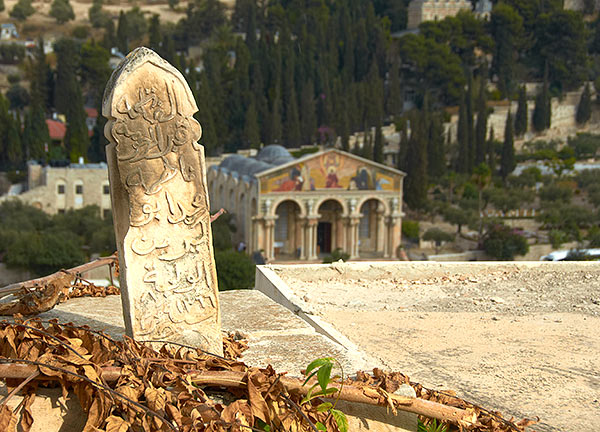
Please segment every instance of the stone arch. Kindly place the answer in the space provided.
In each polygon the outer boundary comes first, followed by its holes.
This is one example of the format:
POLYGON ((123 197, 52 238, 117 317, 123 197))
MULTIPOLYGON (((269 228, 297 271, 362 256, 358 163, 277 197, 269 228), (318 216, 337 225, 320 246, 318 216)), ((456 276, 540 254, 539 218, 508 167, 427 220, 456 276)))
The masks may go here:
POLYGON ((386 206, 382 200, 374 197, 372 197, 362 201, 358 209, 361 216, 358 228, 358 237, 359 241, 358 248, 359 256, 374 258, 384 256, 385 226, 385 222, 386 206))
POLYGON ((313 208, 315 213, 318 214, 320 206, 327 201, 334 201, 341 206, 343 215, 347 215, 348 213, 348 206, 345 200, 340 199, 334 196, 326 196, 326 197, 319 199, 315 204, 313 208))
POLYGON ((306 215, 305 207, 304 203, 297 199, 297 198, 289 196, 290 197, 284 197, 272 203, 270 211, 270 216, 276 216, 276 210, 278 206, 282 203, 286 201, 291 201, 295 203, 298 207, 300 211, 299 217, 305 217, 306 215))
POLYGON ((319 216, 317 227, 316 244, 317 255, 322 254, 328 254, 339 248, 344 250, 344 223, 343 219, 345 213, 343 204, 338 199, 332 198, 328 198, 320 201, 316 207, 316 211, 319 216))
POLYGON ((364 203, 370 200, 376 200, 383 206, 384 212, 385 215, 389 215, 391 212, 389 202, 376 195, 372 194, 368 194, 370 195, 363 196, 360 198, 357 204, 357 210, 360 211, 360 209, 364 203))
POLYGON ((286 199, 278 201, 274 206, 274 214, 276 217, 274 229, 274 257, 278 260, 285 260, 298 259, 300 256, 300 250, 302 242, 301 235, 302 237, 301 207, 297 201, 293 199, 286 199))

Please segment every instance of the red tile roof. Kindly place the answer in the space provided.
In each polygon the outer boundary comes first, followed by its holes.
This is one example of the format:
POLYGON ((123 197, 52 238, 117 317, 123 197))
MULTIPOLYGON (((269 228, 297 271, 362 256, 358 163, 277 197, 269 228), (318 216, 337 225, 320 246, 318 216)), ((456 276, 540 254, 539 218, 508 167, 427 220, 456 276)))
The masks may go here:
POLYGON ((85 107, 85 109, 86 113, 89 118, 97 118, 98 116, 98 110, 94 108, 89 107, 85 107))
POLYGON ((51 140, 55 140, 62 141, 64 138, 66 131, 66 126, 64 123, 50 119, 46 119, 46 122, 51 140))

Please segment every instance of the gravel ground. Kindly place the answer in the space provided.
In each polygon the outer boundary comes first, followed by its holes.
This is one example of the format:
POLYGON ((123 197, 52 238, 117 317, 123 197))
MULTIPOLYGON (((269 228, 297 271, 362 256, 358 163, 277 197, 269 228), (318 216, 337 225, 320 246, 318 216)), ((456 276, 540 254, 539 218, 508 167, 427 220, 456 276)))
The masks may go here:
POLYGON ((487 408, 499 410, 508 416, 534 418, 538 415, 540 422, 531 430, 544 431, 578 431, 600 422, 600 266, 593 264, 564 263, 541 266, 535 265, 480 266, 452 263, 432 271, 419 272, 428 267, 414 267, 407 271, 369 272, 329 271, 321 277, 318 272, 291 273, 279 272, 280 276, 304 302, 303 308, 324 318, 365 351, 374 356, 387 368, 408 374, 413 380, 434 388, 454 389, 462 396, 487 408))

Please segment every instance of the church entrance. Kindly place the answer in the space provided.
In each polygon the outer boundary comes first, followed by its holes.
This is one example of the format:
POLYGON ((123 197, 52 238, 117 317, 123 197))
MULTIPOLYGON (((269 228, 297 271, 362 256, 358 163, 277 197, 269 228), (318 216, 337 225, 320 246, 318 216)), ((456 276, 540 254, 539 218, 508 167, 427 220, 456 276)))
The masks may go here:
POLYGON ((319 253, 331 253, 331 238, 332 224, 329 222, 319 222, 317 228, 317 249, 319 253))
POLYGON ((342 234, 343 230, 343 222, 341 217, 343 210, 341 205, 337 200, 329 199, 322 203, 319 207, 318 211, 320 216, 317 227, 317 254, 329 254, 337 248, 343 248, 343 238, 342 234))

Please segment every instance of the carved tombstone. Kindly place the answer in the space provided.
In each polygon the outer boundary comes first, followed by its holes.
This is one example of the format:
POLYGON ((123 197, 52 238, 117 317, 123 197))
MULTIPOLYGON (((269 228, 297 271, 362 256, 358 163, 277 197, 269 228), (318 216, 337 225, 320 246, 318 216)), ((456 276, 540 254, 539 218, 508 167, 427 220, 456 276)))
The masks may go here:
POLYGON ((191 116, 198 110, 193 96, 181 73, 148 48, 136 48, 115 70, 106 88, 103 101, 103 114, 108 120, 104 131, 109 143, 106 147, 114 222, 120 261, 120 278, 126 333, 138 340, 165 340, 187 344, 218 354, 222 354, 222 340, 216 275, 211 237, 209 208, 203 147, 196 142, 201 137, 201 125, 191 116))

